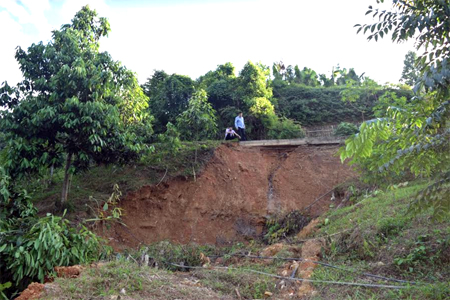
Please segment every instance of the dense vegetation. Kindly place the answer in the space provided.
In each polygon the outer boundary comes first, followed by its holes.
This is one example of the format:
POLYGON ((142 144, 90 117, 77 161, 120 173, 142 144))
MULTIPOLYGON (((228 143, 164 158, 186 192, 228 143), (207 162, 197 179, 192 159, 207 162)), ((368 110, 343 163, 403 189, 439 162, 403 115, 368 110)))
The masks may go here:
POLYGON ((412 38, 416 39, 418 50, 423 46, 426 52, 418 57, 416 65, 420 75, 410 72, 411 53, 407 55, 403 77, 410 77, 414 85, 415 97, 409 102, 400 101, 395 95, 386 95, 384 100, 391 103, 381 114, 381 118, 362 124, 359 134, 347 140, 345 149, 342 149, 341 156, 343 160, 350 157, 357 163, 364 165, 371 173, 387 174, 399 176, 408 173, 427 178, 431 176, 435 180, 416 196, 411 209, 417 212, 426 207, 433 206, 435 218, 443 218, 450 209, 450 126, 449 122, 450 116, 450 69, 448 62, 450 55, 449 33, 450 27, 450 12, 446 1, 427 1, 417 0, 410 3, 394 0, 394 5, 399 12, 383 11, 370 7, 367 14, 373 13, 374 18, 378 15, 378 23, 356 26, 365 33, 370 30, 368 40, 382 38, 390 32, 393 41, 401 42, 412 38))
MULTIPOLYGON (((81 180, 75 175, 97 166, 119 168, 129 162, 151 165, 165 171, 177 169, 176 157, 183 159, 183 169, 195 176, 199 165, 197 152, 210 150, 211 145, 198 143, 205 140, 222 140, 225 127, 233 126, 237 112, 243 112, 249 138, 254 139, 303 137, 305 133, 301 127, 342 122, 334 134, 341 136, 351 135, 341 153, 341 159, 351 158, 371 185, 392 187, 392 183, 417 178, 431 180, 431 184, 418 186, 412 211, 420 214, 425 211, 437 218, 447 217, 450 204, 450 156, 449 97, 450 73, 448 64, 450 19, 448 7, 443 1, 393 1, 397 12, 381 11, 371 8, 367 11, 380 19, 378 23, 356 26, 371 39, 377 40, 391 33, 394 41, 417 39, 418 51, 422 45, 428 51, 416 58, 414 53, 407 53, 402 79, 407 85, 381 86, 366 76, 357 74, 354 69, 334 67, 330 77, 310 69, 277 62, 271 67, 248 62, 237 75, 232 63, 225 63, 195 80, 185 76, 157 71, 140 87, 134 74, 105 52, 99 52, 100 39, 110 31, 108 22, 87 6, 77 13, 71 23, 53 31, 52 42, 33 44, 27 50, 17 48, 16 57, 25 79, 14 87, 4 82, 0 88, 0 199, 0 299, 12 295, 33 280, 43 281, 46 276, 51 276, 54 265, 65 265, 91 262, 108 254, 101 241, 82 224, 75 228, 65 218, 51 215, 39 217, 30 197, 22 188, 51 184, 54 172, 61 175, 61 195, 55 199, 58 214, 69 206, 68 196, 72 180, 81 180), (359 128, 348 122, 363 123, 359 128)), ((399 268, 416 268, 416 261, 422 261, 426 254, 441 255, 430 250, 422 251, 423 238, 417 236, 417 251, 413 249, 395 261, 399 268)), ((392 234, 399 227, 406 227, 410 221, 392 216, 396 220, 377 225, 382 237, 392 234)), ((362 249, 356 248, 355 253, 371 256, 379 244, 363 242, 371 237, 362 236, 362 249)), ((121 216, 105 216, 109 204, 114 205, 115 195, 111 201, 98 207, 99 219, 121 216)), ((332 257, 344 254, 336 243, 327 254, 332 257)), ((259 290, 248 295, 262 297, 259 290)), ((440 239, 442 245, 447 248, 448 240, 440 239)))

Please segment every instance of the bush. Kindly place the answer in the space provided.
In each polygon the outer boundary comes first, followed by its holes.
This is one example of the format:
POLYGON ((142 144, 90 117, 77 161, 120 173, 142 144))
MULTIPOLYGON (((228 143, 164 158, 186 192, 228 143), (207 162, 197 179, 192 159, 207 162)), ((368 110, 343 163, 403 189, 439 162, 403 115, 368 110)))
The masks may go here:
POLYGON ((9 178, 0 167, 0 282, 13 282, 13 287, 5 292, 11 297, 12 293, 21 291, 33 281, 43 282, 45 278, 51 276, 55 266, 64 266, 87 263, 98 260, 104 254, 100 239, 93 233, 83 226, 80 231, 72 227, 67 219, 49 214, 45 217, 39 218, 26 192, 13 192, 9 182, 9 178))
POLYGON ((413 95, 412 91, 395 89, 381 89, 374 95, 370 95, 370 89, 361 88, 361 96, 355 103, 350 103, 342 101, 342 92, 347 88, 342 86, 326 87, 310 87, 296 84, 292 84, 287 86, 274 87, 274 94, 278 101, 277 112, 286 117, 299 122, 304 126, 319 125, 330 123, 330 120, 337 122, 348 120, 356 121, 361 120, 361 111, 366 111, 365 118, 373 118, 372 108, 378 103, 378 100, 386 91, 395 93, 396 97, 404 97, 407 99, 411 99, 413 95))
POLYGON ((334 132, 334 135, 337 136, 350 136, 359 132, 359 131, 358 127, 354 124, 353 123, 341 122, 338 126, 334 132))
POLYGON ((282 239, 295 234, 299 232, 310 222, 310 218, 298 210, 295 210, 283 216, 275 217, 266 221, 263 240, 269 244, 273 244, 277 242, 282 239))
POLYGON ((175 264, 186 266, 200 266, 204 263, 202 260, 202 255, 213 253, 215 249, 213 246, 200 246, 192 244, 182 245, 172 243, 168 241, 161 241, 161 242, 152 244, 141 249, 141 256, 147 254, 152 260, 152 262, 162 268, 173 271, 180 270, 186 271, 184 268, 172 265, 175 264))
POLYGON ((299 123, 289 119, 282 117, 277 120, 270 128, 268 134, 268 138, 273 139, 282 139, 301 138, 305 137, 305 134, 299 123))

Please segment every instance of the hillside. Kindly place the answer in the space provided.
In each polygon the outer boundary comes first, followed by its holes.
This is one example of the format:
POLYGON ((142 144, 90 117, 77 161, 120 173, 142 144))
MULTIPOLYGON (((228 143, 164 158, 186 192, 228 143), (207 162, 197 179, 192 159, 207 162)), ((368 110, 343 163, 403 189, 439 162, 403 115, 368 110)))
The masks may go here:
POLYGON ((280 299, 448 299, 450 295, 450 231, 449 220, 435 223, 430 220, 430 212, 425 212, 416 217, 406 214, 410 197, 426 183, 422 182, 412 182, 396 186, 392 191, 384 192, 378 190, 352 198, 343 206, 331 210, 315 220, 297 236, 283 242, 268 246, 254 241, 248 244, 239 243, 226 247, 202 246, 192 244, 183 246, 164 242, 141 247, 139 251, 131 251, 108 262, 93 266, 82 272, 80 277, 70 279, 58 278, 46 288, 42 299, 74 299, 89 295, 94 299, 143 299, 252 299, 257 298, 280 299), (174 265, 197 266, 195 270, 174 265), (312 280, 311 284, 297 280, 302 278, 312 280), (150 256, 150 263, 146 262, 144 253, 150 256), (155 266, 169 270, 158 270, 155 266))
POLYGON ((352 178, 356 175, 336 157, 337 146, 313 147, 301 147, 286 150, 248 149, 232 144, 224 144, 216 149, 213 156, 206 165, 195 181, 181 177, 173 178, 158 185, 146 185, 136 191, 128 193, 120 203, 125 212, 122 221, 127 227, 116 225, 111 233, 107 233, 115 248, 134 247, 140 243, 150 243, 167 239, 172 241, 181 243, 194 242, 202 244, 228 244, 246 239, 253 239, 261 236, 267 219, 275 215, 284 214, 293 210, 301 210, 323 194, 330 193, 306 212, 310 216, 316 216, 326 210, 330 204, 331 192, 334 187, 352 178))

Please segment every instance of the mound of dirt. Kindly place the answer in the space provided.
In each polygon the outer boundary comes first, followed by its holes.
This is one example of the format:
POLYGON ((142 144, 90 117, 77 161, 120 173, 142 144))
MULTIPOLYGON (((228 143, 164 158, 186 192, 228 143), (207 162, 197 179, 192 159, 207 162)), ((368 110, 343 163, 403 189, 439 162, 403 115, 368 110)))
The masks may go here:
MULTIPOLYGON (((266 219, 270 214, 284 213, 295 209, 300 210, 311 204, 319 197, 328 192, 336 185, 354 176, 354 172, 347 166, 342 164, 336 155, 337 146, 324 146, 320 147, 304 146, 293 149, 272 149, 246 148, 233 144, 225 144, 217 148, 213 157, 194 183, 193 179, 175 178, 159 185, 145 186, 136 191, 128 193, 121 202, 124 211, 123 222, 128 226, 116 225, 106 232, 116 250, 137 246, 141 243, 148 243, 165 240, 183 243, 221 244, 258 236, 262 231, 266 219)), ((312 206, 308 211, 311 216, 316 216, 329 208, 331 193, 312 206)))

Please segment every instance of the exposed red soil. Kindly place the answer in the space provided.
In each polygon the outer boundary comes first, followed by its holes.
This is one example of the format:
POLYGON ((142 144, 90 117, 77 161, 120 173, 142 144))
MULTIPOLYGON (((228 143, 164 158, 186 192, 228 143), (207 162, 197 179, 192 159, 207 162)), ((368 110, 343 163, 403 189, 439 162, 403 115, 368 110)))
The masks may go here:
MULTIPOLYGON (((288 212, 295 209, 299 210, 307 206, 320 196, 329 191, 338 184, 354 176, 354 172, 347 166, 342 164, 336 154, 338 146, 324 146, 320 147, 304 146, 289 151, 246 148, 233 144, 224 144, 216 149, 214 156, 206 166, 195 182, 191 179, 175 178, 159 185, 145 186, 138 190, 127 194, 121 203, 125 213, 122 220, 127 226, 115 225, 106 233, 117 250, 138 246, 140 242, 147 243, 165 240, 183 243, 194 242, 199 243, 222 244, 232 241, 241 240, 261 234, 266 217, 272 214, 288 212)), ((325 211, 331 203, 329 194, 310 209, 311 215, 316 216, 325 211)))
POLYGON ((44 284, 32 282, 22 293, 15 299, 18 300, 26 300, 39 299, 43 290, 44 290, 44 284))
POLYGON ((79 277, 83 269, 83 266, 77 265, 74 266, 62 267, 56 267, 54 268, 56 273, 57 273, 57 277, 68 278, 74 278, 79 277))

